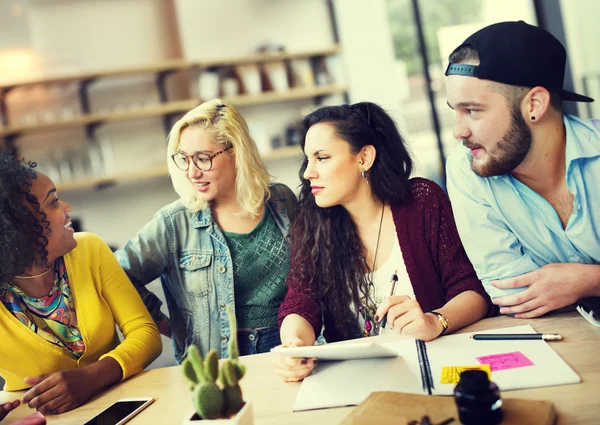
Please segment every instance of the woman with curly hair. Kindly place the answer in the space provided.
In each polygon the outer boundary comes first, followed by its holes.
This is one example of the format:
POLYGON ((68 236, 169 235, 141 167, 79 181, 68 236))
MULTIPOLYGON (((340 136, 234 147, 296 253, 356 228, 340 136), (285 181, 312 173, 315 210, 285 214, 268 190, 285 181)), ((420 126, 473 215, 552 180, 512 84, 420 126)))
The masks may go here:
MULTIPOLYGON (((399 333, 428 341, 477 321, 494 310, 464 251, 457 233, 448 199, 436 184, 423 178, 410 178, 412 162, 405 143, 390 116, 380 107, 371 103, 322 108, 306 116, 302 123, 302 147, 306 157, 299 172, 302 184, 298 217, 290 232, 292 253, 287 295, 279 311, 281 340, 284 346, 312 345, 324 326, 324 336, 329 342, 379 334, 381 320, 387 313, 387 326, 399 333), (399 278, 394 293, 390 297, 390 276, 399 278)), ((301 380, 313 369, 314 360, 282 357, 275 364, 276 371, 287 381, 301 380)))
POLYGON ((243 117, 235 108, 215 99, 197 106, 176 122, 170 133, 167 151, 167 161, 173 185, 180 199, 160 209, 149 223, 116 255, 121 265, 137 288, 162 333, 173 338, 175 360, 180 363, 190 343, 196 345, 204 357, 210 349, 215 349, 221 358, 229 356, 229 338, 237 338, 241 356, 265 352, 280 344, 277 322, 278 310, 287 290, 285 279, 289 270, 289 248, 286 238, 290 224, 296 215, 297 198, 287 186, 272 182, 243 117), (161 311, 161 301, 144 286, 160 277, 169 311, 169 319, 161 311), (226 315, 227 305, 234 309, 238 327, 237 335, 232 334, 226 315))
MULTIPOLYGON (((44 413, 61 413, 81 405, 102 389, 138 373, 160 354, 161 342, 158 331, 137 293, 106 244, 97 236, 87 233, 74 234, 69 216, 72 206, 59 199, 53 182, 44 174, 34 171, 35 163, 18 162, 11 153, 0 153, 0 342, 0 374, 5 380, 4 391, 29 389, 22 398, 24 402, 44 413), (125 339, 120 343, 114 325, 118 325, 125 339)), ((17 405, 6 403, 0 410, 0 419, 17 405)))

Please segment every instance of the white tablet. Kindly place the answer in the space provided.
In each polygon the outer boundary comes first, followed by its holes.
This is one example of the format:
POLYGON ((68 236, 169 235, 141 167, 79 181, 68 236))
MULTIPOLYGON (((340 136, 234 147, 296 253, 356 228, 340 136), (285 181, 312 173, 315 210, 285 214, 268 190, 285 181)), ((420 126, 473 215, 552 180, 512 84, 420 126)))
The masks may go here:
POLYGON ((398 353, 395 351, 372 342, 365 343, 343 344, 327 344, 310 346, 294 347, 283 347, 279 346, 272 349, 271 352, 278 355, 282 355, 292 357, 313 358, 317 358, 322 361, 337 360, 346 360, 361 359, 397 357, 398 353))

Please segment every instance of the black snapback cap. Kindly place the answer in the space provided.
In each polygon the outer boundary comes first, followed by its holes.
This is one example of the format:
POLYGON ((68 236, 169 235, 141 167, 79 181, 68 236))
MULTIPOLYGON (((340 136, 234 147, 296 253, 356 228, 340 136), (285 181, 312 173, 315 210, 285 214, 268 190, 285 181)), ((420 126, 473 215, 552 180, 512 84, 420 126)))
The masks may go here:
POLYGON ((550 33, 538 27, 530 25, 522 21, 512 21, 493 24, 482 29, 469 36, 455 51, 464 46, 471 46, 479 53, 480 65, 460 64, 449 64, 444 75, 465 75, 512 85, 530 87, 541 86, 549 90, 556 90, 561 96, 563 101, 593 102, 594 99, 563 89, 564 75, 566 63, 566 52, 564 46, 550 33))

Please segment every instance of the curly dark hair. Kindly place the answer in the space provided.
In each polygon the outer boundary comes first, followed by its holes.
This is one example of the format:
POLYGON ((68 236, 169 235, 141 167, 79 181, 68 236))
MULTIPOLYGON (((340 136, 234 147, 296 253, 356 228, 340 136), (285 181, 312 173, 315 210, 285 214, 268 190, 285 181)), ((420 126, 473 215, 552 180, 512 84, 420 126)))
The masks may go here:
POLYGON ((49 240, 44 236, 44 231, 49 227, 49 223, 46 219, 46 215, 41 211, 39 202, 31 192, 32 181, 38 177, 33 169, 37 164, 18 160, 12 152, 8 152, 0 152, 0 282, 6 282, 23 273, 38 261, 42 264, 46 264, 48 253, 46 249, 49 240), (27 207, 27 203, 31 205, 31 209, 27 207))
MULTIPOLYGON (((360 239, 356 225, 347 210, 339 205, 324 209, 317 205, 308 180, 303 177, 308 164, 306 156, 299 172, 301 184, 299 215, 290 229, 290 241, 292 249, 292 267, 290 271, 290 282, 299 282, 297 290, 306 292, 320 301, 323 315, 329 315, 336 328, 336 332, 344 339, 356 338, 360 333, 357 320, 350 310, 352 303, 359 312, 361 296, 368 297, 368 283, 365 276, 370 270, 365 258, 365 250, 360 239)), ((401 136, 392 119, 379 105, 363 102, 355 104, 321 108, 306 116, 301 123, 301 146, 304 151, 308 129, 317 123, 328 123, 334 126, 338 137, 349 143, 352 152, 357 155, 364 145, 373 145, 377 153, 374 163, 368 173, 369 184, 376 199, 385 204, 398 205, 404 202, 410 195, 409 179, 413 164, 405 142, 401 136)))

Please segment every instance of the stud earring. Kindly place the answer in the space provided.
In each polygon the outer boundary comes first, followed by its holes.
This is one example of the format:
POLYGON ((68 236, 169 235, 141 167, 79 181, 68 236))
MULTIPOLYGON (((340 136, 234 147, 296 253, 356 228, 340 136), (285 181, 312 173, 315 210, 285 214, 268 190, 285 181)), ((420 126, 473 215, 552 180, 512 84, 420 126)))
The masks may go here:
POLYGON ((531 116, 530 120, 531 118, 531 121, 535 121, 536 119, 536 117, 535 116, 531 116))

